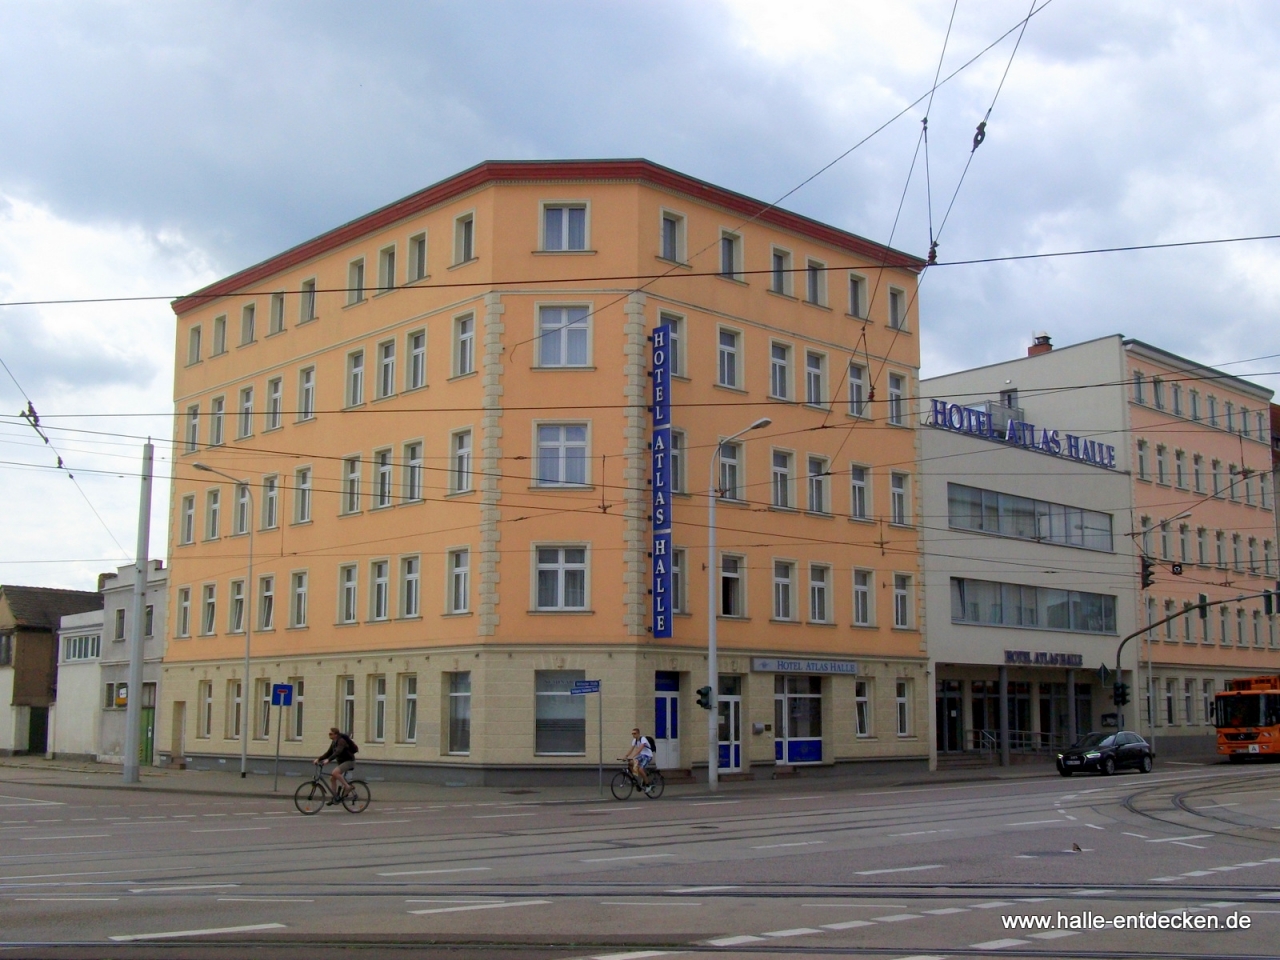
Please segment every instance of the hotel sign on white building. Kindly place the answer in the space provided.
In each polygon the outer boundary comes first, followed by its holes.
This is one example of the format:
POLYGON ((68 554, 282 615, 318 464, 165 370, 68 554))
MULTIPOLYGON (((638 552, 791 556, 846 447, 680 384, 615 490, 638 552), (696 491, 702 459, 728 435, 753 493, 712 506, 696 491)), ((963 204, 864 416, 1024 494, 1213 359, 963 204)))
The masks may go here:
POLYGON ((1017 446, 1055 457, 1062 457, 1112 470, 1116 469, 1116 448, 1112 445, 1009 417, 1002 429, 994 415, 986 409, 966 406, 941 399, 933 399, 926 420, 926 426, 965 434, 999 443, 1017 446))

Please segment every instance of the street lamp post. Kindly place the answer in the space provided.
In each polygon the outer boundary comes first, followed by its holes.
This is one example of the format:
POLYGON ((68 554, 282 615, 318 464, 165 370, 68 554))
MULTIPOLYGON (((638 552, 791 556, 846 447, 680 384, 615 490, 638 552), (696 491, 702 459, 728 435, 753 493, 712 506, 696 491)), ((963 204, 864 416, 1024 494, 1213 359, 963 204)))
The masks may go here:
POLYGON ((201 462, 195 462, 195 469, 216 474, 230 481, 237 486, 243 484, 249 499, 249 513, 246 524, 248 535, 248 566, 245 590, 245 619, 244 674, 241 698, 241 752, 240 773, 241 779, 247 777, 247 748, 251 718, 250 705, 250 661, 253 608, 252 602, 255 589, 253 578, 253 530, 256 516, 254 499, 251 484, 201 462))
POLYGON ((736 440, 751 431, 769 426, 772 421, 768 417, 760 419, 729 437, 718 442, 710 461, 710 475, 708 493, 708 667, 709 700, 711 705, 708 715, 708 789, 714 793, 718 787, 718 697, 716 555, 716 531, 717 471, 723 446, 736 440))

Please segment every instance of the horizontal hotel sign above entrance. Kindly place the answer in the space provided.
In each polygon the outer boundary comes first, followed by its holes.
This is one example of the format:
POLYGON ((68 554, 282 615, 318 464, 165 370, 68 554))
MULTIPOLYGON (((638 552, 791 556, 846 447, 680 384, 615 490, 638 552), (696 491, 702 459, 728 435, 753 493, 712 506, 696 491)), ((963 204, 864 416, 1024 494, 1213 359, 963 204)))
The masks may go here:
POLYGON ((1071 667, 1083 667, 1083 654, 1046 652, 1042 651, 1005 650, 1005 664, 1012 665, 1071 667))
POLYGON ((778 658, 752 658, 752 672, 799 674, 833 674, 858 675, 858 667, 856 661, 778 658))
POLYGON ((1040 427, 1028 422, 1010 419, 1002 430, 991 413, 986 410, 934 399, 926 422, 928 426, 1015 446, 1112 470, 1116 469, 1114 446, 1071 434, 1060 434, 1059 430, 1040 427))

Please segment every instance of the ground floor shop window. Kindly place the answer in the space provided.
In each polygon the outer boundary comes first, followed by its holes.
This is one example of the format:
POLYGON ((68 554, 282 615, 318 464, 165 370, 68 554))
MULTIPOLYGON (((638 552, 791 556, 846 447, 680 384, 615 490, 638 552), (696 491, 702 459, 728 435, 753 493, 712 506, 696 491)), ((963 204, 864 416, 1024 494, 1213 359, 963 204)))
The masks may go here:
POLYGON ((822 758, 822 721, 821 676, 791 676, 775 675, 775 759, 782 764, 820 762, 822 758))
POLYGON ((580 670, 562 670, 558 671, 535 671, 535 749, 537 754, 564 755, 584 755, 586 747, 586 697, 572 696, 570 692, 575 681, 586 679, 585 672, 580 670))
POLYGON ((453 754, 470 754, 471 717, 471 672, 448 673, 448 753, 453 754))
POLYGON ((855 681, 855 711, 856 733, 857 737, 871 737, 871 714, 869 692, 869 681, 855 681))

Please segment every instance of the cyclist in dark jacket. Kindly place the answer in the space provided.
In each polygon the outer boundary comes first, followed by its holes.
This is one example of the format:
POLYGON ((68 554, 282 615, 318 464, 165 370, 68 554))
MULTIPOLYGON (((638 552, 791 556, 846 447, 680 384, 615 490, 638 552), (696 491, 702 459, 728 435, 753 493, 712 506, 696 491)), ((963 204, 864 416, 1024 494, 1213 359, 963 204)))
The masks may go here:
POLYGON ((343 793, 351 787, 343 775, 353 769, 357 747, 352 739, 335 727, 331 727, 328 734, 331 741, 330 747, 316 762, 322 765, 331 759, 336 765, 329 775, 334 796, 329 805, 340 803, 343 793))

